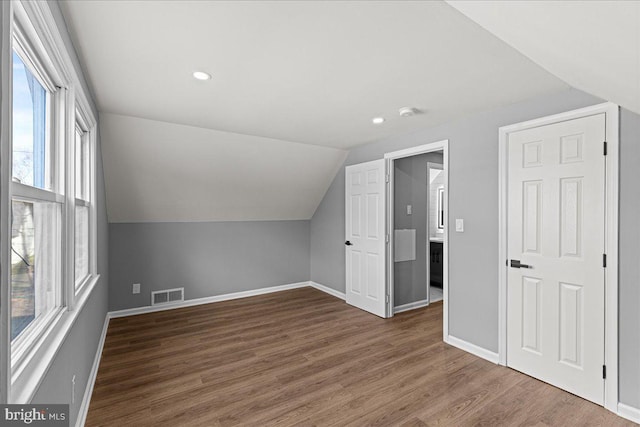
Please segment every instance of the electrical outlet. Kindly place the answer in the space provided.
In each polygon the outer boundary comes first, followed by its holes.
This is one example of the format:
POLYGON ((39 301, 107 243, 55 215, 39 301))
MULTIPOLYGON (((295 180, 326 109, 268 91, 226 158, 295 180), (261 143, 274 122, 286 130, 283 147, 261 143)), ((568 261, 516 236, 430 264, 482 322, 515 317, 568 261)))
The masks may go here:
POLYGON ((412 205, 408 205, 406 206, 407 214, 408 215, 412 215, 412 205))
POLYGON ((462 219, 456 219, 455 222, 455 231, 458 232, 464 232, 464 220, 462 219))
POLYGON ((134 283, 132 287, 132 293, 135 294, 140 294, 140 287, 141 287, 140 283, 134 283))
POLYGON ((76 379, 76 375, 73 375, 71 382, 71 404, 75 404, 75 391, 76 379))

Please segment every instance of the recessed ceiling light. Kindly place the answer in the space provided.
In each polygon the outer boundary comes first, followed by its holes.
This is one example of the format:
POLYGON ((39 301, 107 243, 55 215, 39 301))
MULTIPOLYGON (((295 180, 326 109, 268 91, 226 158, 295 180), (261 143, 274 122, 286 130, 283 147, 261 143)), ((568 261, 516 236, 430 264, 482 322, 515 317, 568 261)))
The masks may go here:
POLYGON ((381 124, 386 120, 382 117, 375 117, 377 118, 373 118, 372 121, 375 124, 381 124))
POLYGON ((196 71, 193 73, 193 77, 199 80, 207 80, 211 79, 211 75, 205 72, 200 71, 196 71))

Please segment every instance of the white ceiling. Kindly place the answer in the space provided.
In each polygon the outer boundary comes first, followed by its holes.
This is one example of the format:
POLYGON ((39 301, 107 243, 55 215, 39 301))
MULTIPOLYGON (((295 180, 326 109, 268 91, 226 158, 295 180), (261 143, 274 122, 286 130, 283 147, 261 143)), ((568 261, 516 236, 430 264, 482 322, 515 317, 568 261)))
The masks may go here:
POLYGON ((310 219, 349 148, 371 141, 428 127, 475 112, 563 90, 569 86, 445 3, 436 1, 63 1, 62 10, 100 111, 109 221, 206 221, 262 219, 310 219), (426 113, 405 119, 398 116, 399 107, 417 107, 426 113), (194 70, 205 70, 214 76, 209 82, 196 81, 190 76, 194 70), (383 115, 387 120, 383 125, 373 126, 371 118, 383 115), (247 146, 259 151, 260 156, 242 155, 247 146))
POLYGON ((101 136, 104 143, 102 149, 104 159, 108 217, 110 222, 157 222, 270 220, 307 219, 312 216, 346 155, 344 150, 275 140, 130 117, 103 113, 100 117, 101 136))
POLYGON ((100 111, 303 143, 348 148, 380 138, 429 126, 481 109, 486 109, 565 88, 564 84, 443 2, 363 1, 76 1, 64 3, 65 16, 93 87, 100 111), (398 118, 398 108, 409 105, 426 110, 427 114, 409 119, 398 118), (213 79, 207 82, 195 81, 190 74, 197 69, 212 73, 213 79), (371 118, 384 115, 388 120, 381 126, 372 126, 371 118))
POLYGON ((555 1, 551 2, 531 1, 456 1, 447 2, 489 31, 530 58, 537 63, 572 86, 618 104, 640 114, 640 1, 555 1))

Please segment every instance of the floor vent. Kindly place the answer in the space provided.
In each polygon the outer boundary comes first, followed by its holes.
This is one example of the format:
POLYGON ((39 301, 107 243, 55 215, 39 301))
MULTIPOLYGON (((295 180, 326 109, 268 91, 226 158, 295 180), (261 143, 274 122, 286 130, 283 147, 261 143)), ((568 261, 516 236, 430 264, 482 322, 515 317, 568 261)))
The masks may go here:
POLYGON ((172 289, 157 291, 153 291, 151 295, 151 305, 157 305, 171 303, 175 302, 184 301, 184 288, 176 288, 172 289))

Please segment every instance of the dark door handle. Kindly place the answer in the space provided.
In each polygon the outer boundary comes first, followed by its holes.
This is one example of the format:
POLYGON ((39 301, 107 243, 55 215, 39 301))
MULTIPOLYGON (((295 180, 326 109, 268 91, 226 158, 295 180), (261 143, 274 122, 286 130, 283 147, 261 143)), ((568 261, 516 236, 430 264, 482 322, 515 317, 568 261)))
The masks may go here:
POLYGON ((347 240, 345 243, 345 245, 350 246, 351 246, 354 244, 352 243, 351 242, 347 240))
POLYGON ((515 268, 520 268, 533 269, 533 266, 521 263, 520 260, 511 260, 510 263, 510 267, 515 268))

